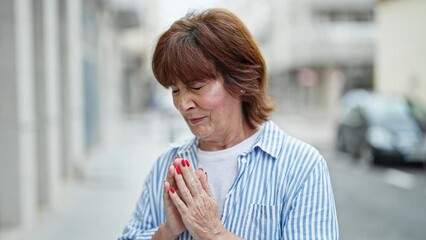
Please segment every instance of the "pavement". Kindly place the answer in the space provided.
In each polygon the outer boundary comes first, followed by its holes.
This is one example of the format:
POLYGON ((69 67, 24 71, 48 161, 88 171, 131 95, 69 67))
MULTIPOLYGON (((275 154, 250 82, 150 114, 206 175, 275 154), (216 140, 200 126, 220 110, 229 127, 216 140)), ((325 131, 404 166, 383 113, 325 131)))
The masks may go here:
MULTIPOLYGON (((41 213, 37 223, 28 228, 20 229, 0 235, 0 240, 22 240, 26 239, 39 240, 70 240, 117 239, 130 217, 142 188, 143 182, 158 155, 165 150, 170 142, 186 138, 191 135, 180 116, 173 114, 164 114, 157 112, 149 112, 141 115, 125 118, 121 123, 118 132, 111 143, 96 150, 89 156, 85 164, 81 177, 62 185, 60 201, 51 208, 41 213)), ((332 140, 332 123, 329 118, 315 116, 285 115, 276 114, 271 118, 281 127, 289 133, 318 147, 322 144, 329 144, 332 140)))

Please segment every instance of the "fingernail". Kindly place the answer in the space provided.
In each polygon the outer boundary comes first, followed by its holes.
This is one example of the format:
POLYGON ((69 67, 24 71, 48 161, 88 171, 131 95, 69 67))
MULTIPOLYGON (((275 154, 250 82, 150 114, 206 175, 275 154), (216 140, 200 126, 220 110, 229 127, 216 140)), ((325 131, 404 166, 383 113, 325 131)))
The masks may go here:
POLYGON ((187 168, 188 166, 189 168, 190 164, 188 160, 187 160, 185 160, 187 168))
POLYGON ((175 191, 173 187, 170 187, 170 191, 171 193, 175 193, 175 191))
POLYGON ((199 169, 204 172, 204 170, 201 166, 199 169))
POLYGON ((205 172, 206 178, 208 181, 208 174, 209 173, 205 172))
POLYGON ((184 161, 182 158, 181 163, 184 168, 186 165, 185 159, 184 161))
POLYGON ((181 174, 181 171, 178 165, 176 168, 176 170, 177 174, 181 174))

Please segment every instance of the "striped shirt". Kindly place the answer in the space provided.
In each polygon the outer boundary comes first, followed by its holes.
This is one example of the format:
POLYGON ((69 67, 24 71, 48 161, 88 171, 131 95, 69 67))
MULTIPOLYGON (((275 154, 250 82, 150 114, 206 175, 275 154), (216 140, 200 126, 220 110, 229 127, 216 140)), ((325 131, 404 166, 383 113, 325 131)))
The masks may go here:
MULTIPOLYGON (((238 173, 225 201, 221 221, 225 228, 245 239, 339 239, 339 235, 336 211, 333 193, 328 170, 324 159, 315 148, 285 133, 270 120, 262 125, 261 134, 256 143, 247 151, 240 154, 238 158, 238 173)), ((198 167, 197 153, 199 141, 196 137, 173 147, 160 156, 147 178, 141 195, 131 219, 119 240, 151 239, 152 235, 156 232, 160 224, 164 223, 166 219, 162 198, 163 190, 163 182, 166 178, 167 168, 174 158, 178 156, 189 160, 194 167, 198 167)), ((180 235, 178 239, 193 239, 187 230, 180 235)))

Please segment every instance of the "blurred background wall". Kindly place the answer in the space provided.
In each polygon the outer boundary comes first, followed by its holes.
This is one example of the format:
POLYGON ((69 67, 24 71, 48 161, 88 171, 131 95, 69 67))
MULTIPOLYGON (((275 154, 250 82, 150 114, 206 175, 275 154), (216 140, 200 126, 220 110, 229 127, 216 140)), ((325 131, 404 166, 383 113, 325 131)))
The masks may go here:
POLYGON ((425 26, 426 22, 426 1, 418 0, 398 1, 396 0, 378 1, 376 14, 377 24, 377 46, 375 58, 375 64, 376 68, 375 77, 375 90, 387 92, 394 92, 407 95, 420 102, 426 107, 426 30, 425 26))
POLYGON ((139 27, 139 16, 135 10, 119 8, 109 1, 97 0, 6 0, 0 2, 0 32, 1 36, 0 47, 0 104, 1 108, 0 117, 0 227, 7 228, 23 225, 31 225, 40 213, 55 204, 62 185, 79 175, 87 158, 91 153, 114 137, 118 127, 116 123, 124 112, 141 111, 143 103, 135 101, 136 89, 143 88, 141 65, 142 59, 140 49, 131 49, 124 36, 126 32, 139 27), (135 91, 131 95, 125 91, 135 91))
POLYGON ((267 39, 264 44, 265 52, 269 61, 269 72, 271 79, 271 85, 272 93, 284 111, 296 111, 305 107, 327 112, 333 111, 339 96, 345 91, 353 87, 370 88, 372 84, 373 58, 375 42, 374 1, 370 0, 347 0, 343 1, 329 0, 313 0, 305 1, 289 0, 287 1, 275 1, 271 7, 271 15, 275 17, 263 28, 268 30, 269 36, 260 39, 267 39))

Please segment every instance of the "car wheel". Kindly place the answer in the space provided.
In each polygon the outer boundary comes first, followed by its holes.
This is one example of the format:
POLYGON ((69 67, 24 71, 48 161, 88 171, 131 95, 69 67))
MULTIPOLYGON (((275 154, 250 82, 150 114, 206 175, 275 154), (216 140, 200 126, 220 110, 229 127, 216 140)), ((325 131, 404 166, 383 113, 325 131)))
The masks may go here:
POLYGON ((378 164, 378 160, 379 159, 375 158, 372 148, 366 144, 364 144, 360 149, 360 153, 359 153, 361 164, 368 167, 369 166, 376 165, 378 164))

